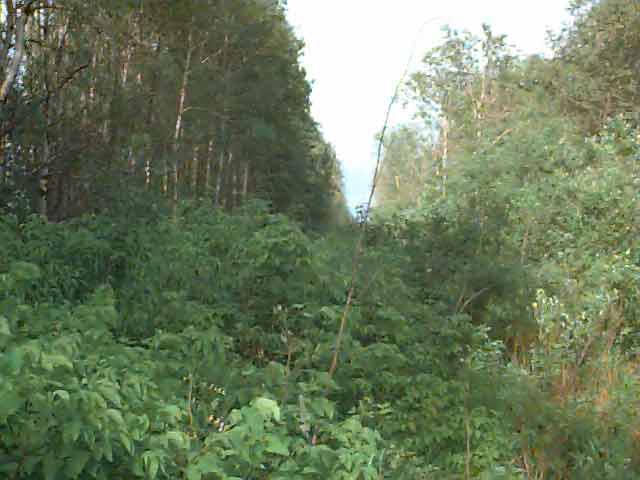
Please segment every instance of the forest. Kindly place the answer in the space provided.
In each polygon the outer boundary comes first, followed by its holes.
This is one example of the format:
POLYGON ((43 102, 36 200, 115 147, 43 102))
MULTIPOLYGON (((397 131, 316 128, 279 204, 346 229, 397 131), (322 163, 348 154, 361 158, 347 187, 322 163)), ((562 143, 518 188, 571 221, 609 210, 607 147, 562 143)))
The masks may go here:
POLYGON ((0 478, 10 480, 317 480, 632 480, 640 477, 640 2, 625 0, 572 0, 570 23, 551 36, 551 56, 522 56, 486 24, 479 35, 445 26, 441 44, 420 54, 422 62, 401 84, 401 98, 417 111, 414 120, 380 131, 380 155, 370 202, 353 215, 347 209, 340 160, 310 113, 311 84, 300 60, 305 45, 287 21, 285 0, 93 0, 3 0, 0 7, 0 478))

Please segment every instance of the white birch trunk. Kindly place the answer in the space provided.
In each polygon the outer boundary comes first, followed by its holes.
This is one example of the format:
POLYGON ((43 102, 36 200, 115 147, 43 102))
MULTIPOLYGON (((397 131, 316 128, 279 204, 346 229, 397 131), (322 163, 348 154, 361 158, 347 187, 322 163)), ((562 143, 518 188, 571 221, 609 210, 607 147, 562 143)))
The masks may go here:
POLYGON ((195 146, 193 151, 193 155, 191 165, 191 183, 192 193, 194 197, 196 192, 198 179, 199 159, 199 146, 195 146))
POLYGON ((173 173, 173 195, 174 209, 179 200, 179 161, 178 156, 180 139, 188 84, 191 66, 192 57, 194 49, 193 44, 193 31, 190 29, 187 44, 187 52, 181 87, 179 94, 179 103, 174 133, 173 156, 172 175, 173 173))
MULTIPOLYGON (((25 34, 30 17, 28 7, 34 2, 29 2, 22 9, 20 16, 15 20, 15 51, 5 70, 5 77, 0 89, 0 104, 4 104, 8 96, 12 86, 17 76, 20 65, 24 56, 26 35, 25 34)), ((6 55, 9 55, 7 50, 6 55)))
POLYGON ((214 142, 212 138, 208 143, 208 147, 207 151, 205 168, 204 191, 207 195, 210 191, 211 169, 211 165, 213 158, 213 150, 214 142))
POLYGON ((250 168, 249 164, 249 160, 245 163, 244 174, 242 190, 242 198, 243 202, 245 202, 247 198, 248 190, 249 168, 250 168))
POLYGON ((442 165, 442 193, 443 197, 446 197, 447 190, 447 170, 448 166, 449 144, 448 140, 449 136, 449 122, 445 115, 443 122, 443 142, 442 165))

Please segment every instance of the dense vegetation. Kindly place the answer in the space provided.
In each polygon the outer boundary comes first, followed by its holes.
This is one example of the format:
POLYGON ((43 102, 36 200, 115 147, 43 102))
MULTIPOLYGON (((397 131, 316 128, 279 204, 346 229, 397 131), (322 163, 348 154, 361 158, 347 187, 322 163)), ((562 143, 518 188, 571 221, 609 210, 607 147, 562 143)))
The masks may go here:
MULTIPOLYGON (((122 479, 611 479, 640 479, 640 383, 637 370, 640 336, 640 118, 636 115, 640 58, 640 8, 628 0, 574 1, 574 23, 554 39, 554 58, 519 58, 487 27, 482 38, 448 28, 443 43, 425 55, 422 67, 406 84, 406 95, 420 113, 413 124, 397 127, 388 138, 375 206, 367 224, 336 225, 342 210, 337 162, 308 115, 308 86, 297 63, 298 46, 276 1, 184 2, 184 10, 143 2, 110 2, 90 13, 71 1, 59 12, 52 2, 29 2, 31 34, 98 36, 90 43, 70 40, 63 61, 72 62, 76 46, 113 60, 132 44, 145 61, 128 65, 100 61, 69 78, 55 94, 57 108, 41 110, 46 75, 66 75, 31 37, 29 59, 3 103, 3 211, 0 226, 0 476, 13 480, 122 479), (229 25, 235 25, 234 69, 247 75, 254 69, 282 67, 280 83, 271 87, 301 94, 289 105, 263 94, 263 81, 236 78, 223 96, 219 73, 229 25), (64 215, 32 193, 44 166, 61 174, 64 215), (186 76, 195 117, 181 121, 180 83, 186 76), (341 344, 335 341, 352 284, 354 294, 341 344), (190 29, 189 22, 205 21, 205 13, 219 17, 220 28, 190 29), (253 41, 284 63, 259 62, 253 41), (92 82, 111 86, 100 91, 109 101, 86 97, 92 82), (133 154, 153 165, 153 173, 127 163, 133 154), (253 115, 241 95, 255 95, 261 113, 253 115), (184 76, 189 44, 198 69, 184 76), (264 122, 256 136, 243 129, 258 117, 264 122), (211 156, 198 147, 201 134, 212 145, 211 156), (56 29, 32 29, 46 17, 56 29), (363 249, 354 259, 354 246, 362 234, 363 249), (116 33, 146 42, 123 43, 116 33), (221 101, 230 120, 219 120, 221 101)), ((13 18, 14 38, 24 10, 13 18)))
MULTIPOLYGON (((320 223, 345 215, 339 166, 332 148, 323 139, 309 112, 310 86, 297 59, 304 44, 295 37, 278 0, 241 0, 101 0, 92 2, 41 0, 19 1, 8 0, 2 4, 2 15, 8 19, 0 26, 2 82, 0 121, 0 199, 22 210, 25 202, 55 222, 89 212, 129 209, 131 199, 152 194, 171 199, 174 205, 184 198, 204 198, 210 204, 231 209, 255 194, 269 198, 279 211, 287 211, 300 221, 320 223), (16 191, 23 192, 23 202, 17 202, 16 191)), ((146 197, 140 208, 158 201, 146 197)))

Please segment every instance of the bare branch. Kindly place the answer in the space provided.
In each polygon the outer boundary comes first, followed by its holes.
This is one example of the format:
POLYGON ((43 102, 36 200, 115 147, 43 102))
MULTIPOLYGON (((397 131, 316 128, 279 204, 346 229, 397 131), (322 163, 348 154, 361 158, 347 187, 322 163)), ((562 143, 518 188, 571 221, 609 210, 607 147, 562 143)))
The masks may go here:
POLYGON ((472 302, 481 295, 486 292, 490 290, 490 287, 485 287, 471 295, 462 305, 458 310, 458 314, 464 311, 470 304, 472 302))
POLYGON ((85 64, 81 65, 72 70, 65 78, 63 78, 57 88, 58 91, 62 90, 67 84, 73 80, 76 75, 90 66, 90 62, 85 64))

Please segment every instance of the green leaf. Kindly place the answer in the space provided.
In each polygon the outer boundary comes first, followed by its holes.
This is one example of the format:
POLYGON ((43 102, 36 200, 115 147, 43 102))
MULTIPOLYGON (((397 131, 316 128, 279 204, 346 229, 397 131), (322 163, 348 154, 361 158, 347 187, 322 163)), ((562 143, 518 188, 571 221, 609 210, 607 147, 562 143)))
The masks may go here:
POLYGON ((167 406, 161 409, 160 408, 160 413, 162 413, 172 419, 179 420, 184 414, 183 410, 178 406, 176 405, 167 405, 167 406))
POLYGON ((64 423, 63 432, 63 439, 65 443, 72 443, 76 442, 80 435, 82 427, 82 423, 77 419, 72 420, 72 421, 64 423))
POLYGON ((105 458, 110 462, 113 462, 113 453, 112 446, 109 439, 106 439, 103 444, 102 443, 103 447, 102 453, 105 458))
POLYGON ((203 474, 202 473, 197 465, 189 465, 186 472, 187 478, 187 480, 201 480, 203 474))
POLYGON ((281 412, 277 402, 274 400, 263 397, 261 397, 254 400, 251 404, 266 418, 272 418, 276 420, 276 421, 280 421, 281 416, 281 412))
POLYGON ((56 457, 54 453, 50 453, 43 459, 43 472, 45 480, 56 480, 57 474, 61 466, 62 462, 58 459, 56 457))
POLYGON ((211 453, 208 453, 197 459, 197 463, 190 465, 188 472, 188 476, 189 480, 199 480, 203 474, 217 473, 224 474, 224 471, 220 467, 219 462, 219 458, 215 455, 211 453))
POLYGON ((125 449, 130 455, 133 454, 133 442, 131 438, 129 437, 127 433, 123 432, 121 432, 119 437, 121 442, 121 443, 125 449))
POLYGON ((334 405, 330 401, 325 398, 319 398, 313 399, 310 403, 310 408, 316 416, 325 416, 329 418, 333 417, 334 411, 334 405))
POLYGON ((8 319, 4 316, 0 316, 0 336, 12 336, 8 319))
POLYGON ((22 368, 24 354, 22 349, 15 349, 6 353, 0 357, 8 368, 10 374, 18 374, 22 368))
POLYGON ((117 406, 121 406, 121 398, 119 394, 118 390, 115 386, 108 384, 102 384, 97 387, 97 391, 105 398, 117 406))
POLYGON ((125 422, 123 417, 120 411, 113 409, 107 409, 106 412, 106 416, 119 426, 125 426, 125 422))
POLYGON ((338 321, 340 317, 338 313, 336 313, 336 311, 331 308, 327 306, 325 306, 320 309, 320 312, 333 321, 338 321))
POLYGON ((265 449, 268 452, 273 453, 278 455, 289 456, 288 443, 287 439, 274 435, 267 435, 266 438, 267 445, 265 449))
POLYGON ((151 479, 155 479, 157 475, 159 468, 159 463, 158 459, 154 456, 150 459, 148 466, 148 475, 151 479))
POLYGON ((20 467, 20 464, 16 462, 11 462, 9 463, 0 463, 0 473, 7 475, 10 478, 14 478, 16 477, 16 473, 20 467))
POLYGON ((178 448, 182 449, 188 447, 188 438, 183 432, 177 431, 170 431, 165 434, 166 439, 173 442, 178 448))
POLYGON ((39 279, 41 276, 41 272, 38 266, 34 264, 22 261, 18 261, 11 265, 10 273, 16 280, 21 281, 31 281, 39 279))
POLYGON ((0 392, 0 419, 6 418, 16 412, 22 405, 23 401, 19 394, 13 390, 6 389, 1 391, 0 392))
POLYGON ((43 354, 41 360, 42 367, 47 371, 51 371, 57 367, 63 367, 67 369, 72 370, 73 368, 73 364, 69 358, 63 355, 59 354, 43 354))
POLYGON ((66 464, 65 471, 68 476, 72 478, 77 478, 84 469, 91 457, 91 454, 87 451, 74 451, 70 459, 67 460, 66 464))
POLYGON ((156 454, 152 452, 148 451, 143 454, 143 461, 146 473, 148 478, 153 479, 156 477, 159 469, 159 460, 156 454))
POLYGON ((70 399, 70 395, 67 391, 63 390, 56 390, 52 393, 52 397, 54 400, 57 396, 58 397, 65 401, 69 401, 70 399))

